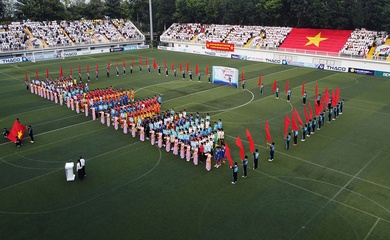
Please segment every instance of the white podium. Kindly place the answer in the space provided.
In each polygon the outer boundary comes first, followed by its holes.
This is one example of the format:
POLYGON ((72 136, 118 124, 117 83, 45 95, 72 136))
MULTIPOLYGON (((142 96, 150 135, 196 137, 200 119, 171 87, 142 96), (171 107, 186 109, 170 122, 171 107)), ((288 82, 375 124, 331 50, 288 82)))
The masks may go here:
POLYGON ((75 177, 75 175, 73 171, 74 166, 74 162, 67 162, 65 165, 66 180, 69 181, 74 181, 75 177))

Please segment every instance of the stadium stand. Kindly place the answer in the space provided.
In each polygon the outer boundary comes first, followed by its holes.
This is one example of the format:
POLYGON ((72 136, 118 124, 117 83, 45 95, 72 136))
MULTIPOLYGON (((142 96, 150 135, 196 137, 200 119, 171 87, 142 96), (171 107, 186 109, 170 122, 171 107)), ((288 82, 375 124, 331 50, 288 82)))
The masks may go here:
POLYGON ((26 45, 25 43, 28 38, 28 37, 23 29, 23 26, 18 22, 12 22, 11 24, 7 25, 0 25, 0 43, 1 49, 2 51, 13 50, 21 50, 26 49, 26 45))
POLYGON ((381 45, 386 41, 386 33, 384 32, 369 31, 363 28, 361 29, 355 29, 351 34, 347 41, 344 45, 340 52, 341 55, 366 56, 367 56, 368 53, 371 47, 373 47, 381 45))

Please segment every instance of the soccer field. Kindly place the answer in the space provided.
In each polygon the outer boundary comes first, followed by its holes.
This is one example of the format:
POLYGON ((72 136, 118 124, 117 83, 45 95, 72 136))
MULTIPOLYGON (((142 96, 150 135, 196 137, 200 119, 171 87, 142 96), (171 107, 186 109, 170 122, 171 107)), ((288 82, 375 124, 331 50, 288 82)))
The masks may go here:
POLYGON ((11 239, 376 239, 390 239, 390 157, 389 124, 390 118, 389 79, 361 75, 172 52, 150 49, 67 58, 49 61, 0 65, 0 122, 2 127, 10 128, 17 117, 23 125, 32 125, 36 141, 31 145, 26 131, 22 147, 18 148, 5 138, 0 143, 0 239, 11 239), (40 79, 44 79, 47 67, 50 77, 58 77, 61 65, 66 76, 71 65, 75 77, 80 63, 84 82, 86 65, 90 64, 91 74, 90 89, 111 87, 129 89, 134 88, 136 100, 160 94, 163 100, 162 111, 173 108, 177 111, 185 109, 189 113, 210 114, 212 122, 222 118, 226 141, 230 147, 233 160, 239 162, 238 184, 231 185, 232 171, 227 164, 207 172, 204 163, 197 166, 159 148, 123 132, 107 126, 82 114, 31 93, 25 89, 25 72, 32 79, 38 69, 40 79), (284 149, 283 128, 285 115, 290 116, 295 107, 304 121, 301 87, 304 82, 309 102, 313 104, 316 83, 320 92, 340 87, 340 98, 345 100, 343 114, 310 137, 288 150, 284 149), (232 67, 245 72, 246 90, 208 83, 204 73, 207 64, 210 70, 213 65, 232 67), (245 133, 247 128, 250 132, 260 153, 259 168, 253 171, 250 166, 247 179, 241 178, 242 166, 235 140, 240 135, 251 167, 253 160, 245 133), (164 75, 164 59, 169 70, 173 61, 177 70, 181 61, 184 69, 188 61, 193 72, 197 63, 203 75, 199 83, 195 74, 193 81, 183 80, 179 71, 177 78, 164 75), (76 162, 80 155, 85 158, 87 177, 82 181, 66 182, 64 167, 66 162, 76 162), (270 163, 265 137, 264 121, 269 123, 272 139, 276 144, 275 160, 270 163), (152 66, 154 58, 163 70, 160 76, 155 68, 148 74, 145 64, 146 57, 152 66), (122 75, 122 58, 128 66, 134 58, 135 64, 133 74, 122 75), (271 89, 275 79, 281 90, 281 97, 277 100, 271 89), (292 101, 286 102, 285 86, 287 79, 292 90, 292 101), (261 95, 257 85, 260 74, 265 87, 265 94, 261 95), (99 81, 94 80, 95 63, 99 64, 99 81), (107 61, 112 64, 110 78, 106 77, 107 61), (120 76, 115 76, 115 62, 119 64, 120 76), (140 56, 144 65, 142 73, 138 70, 140 56))

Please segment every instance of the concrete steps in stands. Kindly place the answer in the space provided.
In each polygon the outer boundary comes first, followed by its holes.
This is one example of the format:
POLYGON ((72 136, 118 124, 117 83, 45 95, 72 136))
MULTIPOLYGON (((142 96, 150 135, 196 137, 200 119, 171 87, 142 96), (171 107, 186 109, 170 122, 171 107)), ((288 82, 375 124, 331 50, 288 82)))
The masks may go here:
POLYGON ((374 53, 376 49, 376 47, 374 46, 372 46, 369 51, 367 55, 366 59, 371 60, 373 59, 374 53))
POLYGON ((72 46, 75 46, 75 44, 64 29, 60 26, 59 27, 63 33, 70 41, 72 46))

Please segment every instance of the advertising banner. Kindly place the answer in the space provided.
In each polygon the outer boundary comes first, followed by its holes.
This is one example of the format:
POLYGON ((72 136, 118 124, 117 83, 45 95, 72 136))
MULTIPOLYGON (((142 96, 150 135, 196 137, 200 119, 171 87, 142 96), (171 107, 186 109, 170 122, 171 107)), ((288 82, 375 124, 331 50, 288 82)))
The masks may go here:
POLYGON ((213 50, 228 51, 234 51, 234 44, 229 43, 213 42, 206 42, 206 48, 209 49, 213 50))
POLYGON ((221 66, 214 66, 212 67, 213 77, 213 83, 216 84, 226 85, 238 88, 238 70, 234 68, 227 67, 221 66))

